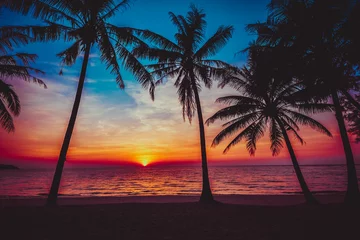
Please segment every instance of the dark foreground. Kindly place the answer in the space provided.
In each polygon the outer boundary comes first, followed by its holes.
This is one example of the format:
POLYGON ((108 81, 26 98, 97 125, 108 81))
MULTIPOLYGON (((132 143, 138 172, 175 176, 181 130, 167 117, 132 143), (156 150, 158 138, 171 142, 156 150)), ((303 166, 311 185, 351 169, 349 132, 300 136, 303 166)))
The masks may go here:
POLYGON ((45 239, 49 240, 54 239, 65 240, 74 239, 78 240, 83 239, 142 239, 198 239, 284 239, 289 240, 302 239, 360 239, 359 224, 360 208, 352 208, 337 204, 314 206, 299 205, 282 207, 278 206, 249 206, 225 204, 210 206, 194 203, 121 203, 123 204, 77 206, 63 206, 56 208, 48 208, 36 206, 25 206, 1 207, 0 212, 0 238, 5 240, 16 239, 35 239, 40 240, 45 239))

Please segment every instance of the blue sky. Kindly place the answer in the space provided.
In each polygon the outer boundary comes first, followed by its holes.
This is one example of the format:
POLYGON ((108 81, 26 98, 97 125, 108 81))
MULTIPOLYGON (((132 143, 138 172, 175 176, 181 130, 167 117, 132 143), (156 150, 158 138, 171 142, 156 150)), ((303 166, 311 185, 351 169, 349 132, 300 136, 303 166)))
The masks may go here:
MULTIPOLYGON (((100 61, 98 51, 94 48, 90 59, 84 92, 69 153, 69 159, 113 159, 141 161, 172 160, 199 160, 200 154, 196 118, 191 125, 183 121, 182 114, 175 87, 170 82, 159 87, 156 92, 155 102, 151 101, 148 93, 137 84, 130 72, 122 71, 126 86, 126 90, 120 90, 115 82, 114 78, 100 61)), ((38 54, 39 58, 35 66, 45 71, 46 75, 42 76, 49 88, 45 90, 36 85, 13 81, 22 103, 22 113, 16 120, 16 133, 8 135, 0 134, 0 157, 14 158, 18 157, 27 158, 32 157, 57 158, 73 102, 80 70, 82 57, 79 57, 75 65, 64 69, 64 75, 59 77, 60 61, 55 55, 71 45, 60 41, 59 42, 31 44, 15 50, 38 54)), ((191 3, 204 10, 207 15, 206 19, 208 24, 206 35, 210 37, 220 25, 233 25, 235 29, 233 37, 215 58, 237 65, 243 65, 247 59, 245 54, 234 55, 245 48, 255 37, 248 34, 245 30, 246 24, 265 20, 267 13, 266 6, 269 1, 257 0, 220 1, 210 0, 187 1, 143 0, 135 0, 127 11, 118 14, 111 20, 113 24, 151 30, 172 40, 176 29, 169 20, 168 12, 172 11, 176 14, 186 15, 191 3)), ((330 139, 305 128, 301 133, 309 145, 303 147, 295 144, 300 161, 306 157, 308 163, 319 160, 319 155, 324 160, 334 148, 338 154, 331 157, 341 162, 343 155, 333 114, 315 116, 319 120, 331 124, 326 126, 334 133, 335 139, 330 139)), ((226 155, 221 154, 227 142, 214 149, 210 147, 212 139, 221 130, 221 123, 206 127, 209 160, 250 160, 243 142, 226 155)), ((205 120, 220 109, 220 105, 214 103, 217 98, 226 95, 239 94, 230 88, 217 89, 215 84, 211 90, 203 89, 200 94, 205 120)), ((268 138, 259 141, 256 159, 262 163, 289 163, 286 149, 282 150, 282 155, 275 159, 271 155, 268 138)), ((0 17, 2 25, 22 25, 41 23, 31 18, 4 11, 0 17)), ((360 148, 354 148, 355 155, 359 155, 360 148)))
MULTIPOLYGON (((242 54, 234 55, 239 51, 247 47, 248 43, 255 38, 245 31, 246 24, 265 20, 266 16, 266 5, 269 1, 257 0, 224 0, 220 1, 214 0, 204 0, 190 1, 186 0, 176 1, 154 0, 150 1, 146 0, 134 0, 129 9, 119 13, 111 19, 112 23, 121 26, 128 26, 143 29, 148 29, 164 36, 172 40, 176 29, 171 22, 168 13, 170 10, 176 14, 186 15, 190 5, 193 4, 199 8, 203 9, 207 15, 206 19, 208 23, 207 32, 209 38, 217 29, 221 25, 233 25, 235 29, 233 37, 225 47, 214 58, 223 60, 233 64, 242 65, 246 60, 246 55, 242 54)), ((70 43, 57 42, 53 43, 41 43, 31 44, 16 50, 32 53, 36 53, 39 57, 36 66, 46 72, 46 78, 49 81, 63 82, 69 85, 76 86, 76 79, 80 73, 78 71, 81 67, 81 58, 78 59, 75 65, 65 71, 64 76, 72 79, 72 82, 64 82, 64 77, 58 75, 60 68, 60 61, 56 56, 56 54, 68 47, 70 43)), ((133 104, 132 99, 124 92, 119 92, 115 81, 112 81, 113 77, 107 69, 102 64, 98 58, 94 57, 91 61, 87 75, 88 79, 85 91, 92 93, 98 93, 117 96, 110 101, 122 104, 133 104)), ((20 16, 10 12, 5 11, 1 19, 3 25, 23 25, 40 24, 41 22, 30 17, 20 16)), ((123 78, 126 79, 126 83, 131 83, 135 82, 134 78, 130 72, 123 70, 123 78)), ((94 56, 98 50, 93 49, 94 56)))
MULTIPOLYGON (((168 12, 171 11, 177 14, 185 15, 192 3, 199 8, 203 9, 207 15, 206 19, 208 23, 207 32, 208 37, 215 32, 220 25, 233 25, 235 29, 233 37, 224 49, 215 57, 230 63, 243 63, 247 57, 243 54, 235 55, 235 53, 245 48, 254 37, 248 34, 245 30, 246 24, 265 20, 266 16, 266 5, 268 1, 258 0, 254 1, 250 0, 224 0, 220 1, 212 0, 204 0, 190 1, 186 0, 178 1, 152 0, 153 1, 141 0, 134 0, 129 9, 112 18, 112 23, 121 26, 128 26, 138 28, 151 30, 173 40, 173 36, 176 30, 169 19, 168 12)), ((54 55, 70 45, 67 43, 57 42, 55 43, 44 43, 32 44, 23 48, 24 50, 38 54, 40 64, 44 62, 54 63, 59 60, 54 55)), ((2 25, 19 25, 38 24, 40 22, 30 17, 26 17, 5 11, 1 17, 2 25)), ((112 78, 102 66, 93 71, 89 72, 88 77, 92 78, 105 77, 112 78)), ((134 79, 130 73, 126 73, 124 78, 130 80, 134 79)), ((50 75, 58 72, 53 70, 54 66, 50 66, 51 70, 46 72, 50 75)), ((73 68, 78 70, 78 64, 73 68)))

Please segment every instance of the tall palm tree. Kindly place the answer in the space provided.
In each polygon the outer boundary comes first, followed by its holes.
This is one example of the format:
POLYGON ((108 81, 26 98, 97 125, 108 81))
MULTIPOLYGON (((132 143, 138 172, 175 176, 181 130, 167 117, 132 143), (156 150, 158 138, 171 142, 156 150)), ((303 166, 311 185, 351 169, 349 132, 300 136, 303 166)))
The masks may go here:
MULTIPOLYGON (((122 90, 125 86, 120 70, 121 65, 132 72, 143 87, 149 88, 151 95, 153 96, 154 85, 152 83, 152 78, 146 69, 136 58, 129 49, 142 41, 135 35, 140 33, 140 30, 128 27, 118 27, 110 23, 110 18, 114 16, 119 10, 123 10, 129 7, 130 1, 126 0, 120 1, 110 0, 9 0, 5 0, 5 6, 11 10, 25 14, 31 14, 33 17, 42 19, 48 26, 34 26, 18 27, 18 31, 23 31, 31 34, 35 41, 48 41, 63 40, 71 42, 70 47, 56 55, 61 58, 63 64, 70 66, 74 64, 81 54, 83 54, 82 66, 73 108, 65 135, 47 202, 48 205, 56 205, 59 187, 62 173, 65 162, 79 107, 87 70, 90 53, 96 46, 100 52, 100 59, 111 69, 111 73, 115 75, 116 81, 122 90), (117 61, 120 57, 121 62, 117 61)), ((151 36, 151 32, 147 31, 141 33, 147 36, 151 36)))
MULTIPOLYGON (((200 139, 202 163, 202 190, 200 202, 214 202, 213 198, 208 175, 205 134, 199 91, 200 91, 202 82, 209 89, 212 85, 213 79, 221 78, 225 73, 229 65, 219 60, 212 60, 207 58, 215 55, 228 41, 232 37, 233 26, 222 26, 218 28, 214 35, 205 41, 206 17, 204 12, 191 5, 190 10, 186 16, 176 15, 171 12, 169 13, 172 23, 176 26, 177 30, 174 36, 176 41, 173 42, 163 37, 154 41, 159 47, 154 47, 144 44, 134 49, 134 54, 139 57, 156 61, 156 63, 147 66, 153 75, 159 78, 158 83, 166 77, 176 78, 175 85, 178 89, 179 100, 183 108, 183 118, 187 117, 190 122, 197 111, 200 134, 200 139)), ((154 39, 143 36, 146 39, 152 40, 154 39)))
POLYGON ((18 80, 32 81, 46 87, 45 83, 40 79, 32 74, 42 73, 41 71, 29 65, 36 60, 37 56, 33 54, 19 53, 11 54, 15 47, 29 42, 29 37, 20 32, 15 31, 10 27, 0 27, 0 124, 7 132, 11 132, 15 131, 15 128, 12 115, 17 116, 20 114, 20 101, 18 96, 11 85, 5 81, 18 80))
MULTIPOLYGON (((360 110, 360 105, 353 99, 349 91, 358 87, 358 81, 356 65, 359 61, 355 59, 353 54, 349 54, 351 47, 350 43, 355 43, 351 39, 352 35, 348 36, 342 33, 344 26, 348 27, 350 26, 345 24, 354 2, 350 0, 339 1, 303 0, 272 0, 269 5, 270 13, 267 22, 248 25, 248 29, 258 34, 258 44, 274 46, 285 46, 295 53, 296 53, 298 70, 294 73, 294 77, 302 79, 307 87, 303 94, 306 98, 313 97, 321 101, 332 99, 345 154, 348 179, 348 183, 345 202, 350 203, 358 203, 360 200, 360 196, 357 176, 354 159, 344 120, 343 111, 343 107, 339 99, 342 95, 345 97, 360 110)), ((352 29, 354 33, 358 29, 352 29)), ((350 24, 352 26, 358 25, 350 24)))
POLYGON ((274 75, 265 76, 269 72, 262 68, 256 67, 244 67, 237 75, 231 75, 223 85, 229 85, 239 91, 239 95, 226 96, 217 99, 216 102, 230 105, 220 110, 206 121, 208 125, 218 120, 230 120, 223 125, 224 129, 214 138, 212 146, 216 146, 228 137, 242 129, 230 143, 225 148, 224 153, 228 152, 230 148, 245 139, 247 149, 251 155, 255 155, 257 141, 264 136, 266 129, 269 127, 270 138, 271 144, 270 148, 274 157, 279 154, 284 141, 288 150, 299 182, 307 203, 315 204, 317 201, 313 196, 308 187, 302 173, 288 134, 291 133, 302 145, 304 141, 298 133, 300 125, 308 126, 331 137, 331 133, 320 123, 303 113, 313 113, 327 111, 331 110, 331 105, 327 104, 303 103, 298 103, 292 99, 292 95, 301 89, 298 83, 284 81, 274 78, 274 75))

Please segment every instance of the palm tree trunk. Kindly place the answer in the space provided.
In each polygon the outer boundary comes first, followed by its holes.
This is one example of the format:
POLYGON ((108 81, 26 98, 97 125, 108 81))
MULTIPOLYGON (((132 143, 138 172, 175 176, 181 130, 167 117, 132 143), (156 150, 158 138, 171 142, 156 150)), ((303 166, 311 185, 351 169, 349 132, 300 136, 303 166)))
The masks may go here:
POLYGON ((306 203, 311 204, 318 204, 318 202, 314 197, 310 191, 303 176, 302 172, 299 165, 295 154, 293 149, 289 138, 287 134, 287 132, 283 124, 280 119, 276 119, 276 120, 280 127, 288 149, 293 165, 295 172, 301 187, 303 193, 306 200, 306 203))
POLYGON ((81 99, 82 92, 84 84, 86 73, 90 52, 91 45, 87 44, 85 49, 85 53, 80 76, 78 86, 74 103, 71 115, 68 126, 60 153, 56 169, 50 191, 47 200, 47 205, 52 206, 56 205, 58 193, 59 188, 62 174, 65 161, 66 161, 66 157, 70 142, 76 119, 81 99))
POLYGON ((335 109, 335 113, 338 124, 341 137, 346 158, 347 171, 348 179, 348 183, 347 190, 345 198, 345 202, 350 204, 359 203, 359 197, 360 199, 358 184, 357 175, 352 151, 345 124, 339 99, 336 90, 332 90, 332 96, 333 102, 335 109))
POLYGON ((201 147, 202 165, 202 191, 200 199, 200 202, 205 203, 210 203, 214 202, 214 199, 211 190, 208 173, 207 159, 206 150, 206 146, 205 135, 203 118, 202 113, 200 100, 197 87, 195 83, 195 77, 192 73, 192 87, 195 95, 195 99, 196 105, 199 124, 200 136, 201 147))

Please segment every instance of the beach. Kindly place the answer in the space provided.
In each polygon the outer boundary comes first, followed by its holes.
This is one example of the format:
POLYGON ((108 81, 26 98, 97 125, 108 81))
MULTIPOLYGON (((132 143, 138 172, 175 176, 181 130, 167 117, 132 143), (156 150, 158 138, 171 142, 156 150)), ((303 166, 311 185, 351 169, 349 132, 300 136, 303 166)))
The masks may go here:
POLYGON ((360 208, 349 207, 342 204, 343 195, 320 195, 316 197, 324 204, 316 206, 304 205, 302 195, 286 195, 270 196, 250 195, 216 196, 215 199, 223 203, 214 205, 205 205, 197 203, 198 196, 176 196, 93 198, 60 198, 58 207, 52 208, 44 207, 45 198, 37 198, 1 199, 0 218, 1 233, 2 239, 166 239, 328 239, 357 239, 360 208))

